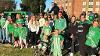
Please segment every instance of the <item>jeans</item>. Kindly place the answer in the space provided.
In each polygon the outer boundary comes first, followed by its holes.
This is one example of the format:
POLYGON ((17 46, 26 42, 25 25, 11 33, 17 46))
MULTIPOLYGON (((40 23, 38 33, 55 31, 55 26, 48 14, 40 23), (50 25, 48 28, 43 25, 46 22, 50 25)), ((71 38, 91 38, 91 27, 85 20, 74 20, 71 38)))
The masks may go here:
POLYGON ((3 29, 2 27, 2 41, 9 42, 10 40, 8 36, 8 34, 7 29, 3 29))
POLYGON ((0 29, 0 40, 3 41, 5 40, 6 34, 5 36, 6 32, 5 34, 5 29, 1 28, 0 29))

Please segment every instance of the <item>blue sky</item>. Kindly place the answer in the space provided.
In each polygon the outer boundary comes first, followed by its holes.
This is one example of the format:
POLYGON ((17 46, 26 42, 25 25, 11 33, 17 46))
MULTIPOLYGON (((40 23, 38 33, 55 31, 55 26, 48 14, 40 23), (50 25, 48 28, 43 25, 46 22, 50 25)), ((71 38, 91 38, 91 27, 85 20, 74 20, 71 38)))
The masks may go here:
POLYGON ((16 6, 16 10, 20 10, 21 8, 20 7, 20 3, 22 3, 21 0, 15 0, 16 6))
POLYGON ((50 10, 51 6, 52 0, 46 0, 45 5, 46 3, 46 6, 45 13, 49 7, 50 10))

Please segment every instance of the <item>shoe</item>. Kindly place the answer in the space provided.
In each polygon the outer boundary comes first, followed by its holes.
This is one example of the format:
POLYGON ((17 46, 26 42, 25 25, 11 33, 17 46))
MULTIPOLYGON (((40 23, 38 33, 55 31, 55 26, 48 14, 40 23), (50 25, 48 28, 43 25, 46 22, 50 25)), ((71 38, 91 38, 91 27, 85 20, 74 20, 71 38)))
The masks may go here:
POLYGON ((95 55, 90 55, 93 56, 97 56, 95 55))
POLYGON ((69 53, 69 56, 74 56, 74 54, 73 53, 69 53))
POLYGON ((33 48, 33 46, 30 47, 33 48))

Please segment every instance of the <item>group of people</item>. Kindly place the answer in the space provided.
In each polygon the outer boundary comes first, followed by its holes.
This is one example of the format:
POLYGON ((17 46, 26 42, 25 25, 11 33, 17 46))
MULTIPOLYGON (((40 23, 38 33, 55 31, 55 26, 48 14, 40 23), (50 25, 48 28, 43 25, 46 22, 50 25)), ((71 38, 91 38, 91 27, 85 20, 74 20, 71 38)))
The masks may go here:
POLYGON ((44 50, 46 50, 48 46, 50 46, 50 50, 53 54, 53 56, 62 56, 62 49, 67 48, 65 47, 69 44, 66 43, 67 40, 66 39, 70 40, 71 44, 71 50, 70 55, 74 55, 72 54, 76 52, 76 44, 77 45, 78 45, 77 47, 79 47, 78 50, 79 51, 81 56, 93 55, 95 56, 97 53, 97 48, 99 47, 100 33, 99 19, 97 18, 93 18, 95 17, 91 18, 94 20, 91 20, 87 19, 85 14, 84 13, 80 15, 80 17, 78 19, 74 16, 70 17, 72 18, 67 18, 64 13, 64 11, 60 10, 62 11, 59 11, 56 15, 52 14, 48 13, 50 14, 44 13, 45 14, 41 13, 40 12, 39 17, 37 17, 34 15, 29 16, 27 15, 24 17, 21 16, 21 14, 16 14, 15 22, 12 18, 11 15, 7 16, 7 18, 4 18, 4 14, 2 12, 0 15, 1 16, 0 19, 0 42, 5 43, 15 44, 14 45, 14 47, 20 47, 22 49, 25 47, 26 48, 30 46, 32 47, 30 48, 35 48, 35 46, 39 46, 37 47, 44 50))

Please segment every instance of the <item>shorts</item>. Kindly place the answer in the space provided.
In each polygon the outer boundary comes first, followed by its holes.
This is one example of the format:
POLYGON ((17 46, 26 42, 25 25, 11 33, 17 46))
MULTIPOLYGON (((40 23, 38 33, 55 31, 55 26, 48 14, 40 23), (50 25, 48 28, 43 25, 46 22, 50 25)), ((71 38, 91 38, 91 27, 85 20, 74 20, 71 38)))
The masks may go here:
POLYGON ((26 46, 26 39, 24 38, 20 38, 22 37, 19 38, 20 44, 24 43, 26 46))

